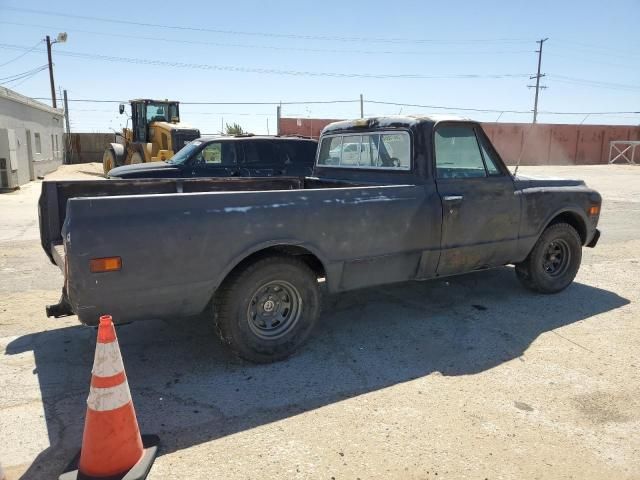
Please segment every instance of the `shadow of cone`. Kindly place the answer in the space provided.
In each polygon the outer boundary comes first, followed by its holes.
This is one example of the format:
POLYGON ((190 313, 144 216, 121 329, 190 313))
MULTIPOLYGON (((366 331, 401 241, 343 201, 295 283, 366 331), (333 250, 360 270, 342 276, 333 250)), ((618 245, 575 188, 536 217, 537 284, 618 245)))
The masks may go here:
POLYGON ((81 479, 122 480, 136 480, 146 478, 157 453, 159 438, 154 435, 141 436, 138 425, 115 330, 111 316, 101 316, 100 320, 89 395, 88 400, 81 451, 59 478, 61 480, 81 479))

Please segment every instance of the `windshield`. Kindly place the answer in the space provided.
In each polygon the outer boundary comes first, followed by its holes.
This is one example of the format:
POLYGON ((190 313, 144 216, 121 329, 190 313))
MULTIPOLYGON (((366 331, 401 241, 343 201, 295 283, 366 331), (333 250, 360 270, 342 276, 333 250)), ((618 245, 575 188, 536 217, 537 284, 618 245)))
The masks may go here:
POLYGON ((146 117, 147 123, 158 121, 163 121, 170 122, 172 118, 178 117, 177 104, 159 103, 157 104, 147 104, 146 109, 146 117))
POLYGON ((194 140, 186 145, 173 156, 167 163, 178 165, 184 164, 187 160, 191 158, 194 153, 198 150, 200 146, 203 142, 198 140, 194 140))

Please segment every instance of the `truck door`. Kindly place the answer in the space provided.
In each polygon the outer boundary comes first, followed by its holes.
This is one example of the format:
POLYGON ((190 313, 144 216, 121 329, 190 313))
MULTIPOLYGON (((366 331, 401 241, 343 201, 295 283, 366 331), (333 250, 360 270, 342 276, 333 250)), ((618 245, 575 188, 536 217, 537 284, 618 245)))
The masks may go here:
POLYGON ((436 126, 434 142, 437 190, 442 202, 443 216, 441 239, 441 254, 437 269, 438 275, 454 274, 509 263, 513 258, 517 240, 520 211, 520 200, 514 193, 514 184, 511 176, 479 126, 475 124, 443 123, 436 126))
POLYGON ((193 162, 192 169, 192 176, 199 177, 213 177, 236 176, 240 176, 240 171, 236 146, 237 142, 233 141, 220 142, 218 141, 207 143, 196 156, 193 162))
POLYGON ((242 145, 244 152, 244 158, 242 164, 242 176, 253 177, 266 177, 282 175, 284 167, 284 159, 280 156, 276 150, 274 142, 266 140, 243 140, 242 145))

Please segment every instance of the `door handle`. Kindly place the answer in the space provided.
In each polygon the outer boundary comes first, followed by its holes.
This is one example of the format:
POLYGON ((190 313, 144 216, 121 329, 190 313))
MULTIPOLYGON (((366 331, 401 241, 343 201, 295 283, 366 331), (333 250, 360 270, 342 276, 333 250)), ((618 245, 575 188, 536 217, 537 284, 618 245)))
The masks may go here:
POLYGON ((458 205, 462 202, 464 197, 461 195, 450 195, 442 197, 443 203, 445 203, 449 213, 450 215, 454 215, 457 209, 453 207, 458 205))

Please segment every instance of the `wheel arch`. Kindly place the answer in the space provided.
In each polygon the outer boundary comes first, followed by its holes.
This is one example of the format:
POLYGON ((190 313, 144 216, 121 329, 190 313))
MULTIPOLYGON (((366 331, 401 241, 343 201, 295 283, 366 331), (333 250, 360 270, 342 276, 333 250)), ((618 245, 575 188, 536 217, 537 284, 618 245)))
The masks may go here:
POLYGON ((579 211, 572 209, 566 209, 559 212, 556 212, 546 223, 540 233, 540 236, 549 226, 560 223, 566 223, 572 226, 577 232, 581 240, 581 244, 585 245, 587 241, 588 230, 587 229, 587 220, 579 211))
POLYGON ((272 255, 277 255, 292 256, 298 258, 308 265, 315 274, 320 278, 326 278, 328 273, 326 266, 326 262, 322 260, 315 248, 310 246, 288 241, 278 241, 259 245, 232 260, 220 276, 216 288, 220 288, 232 273, 241 269, 262 258, 272 255))

